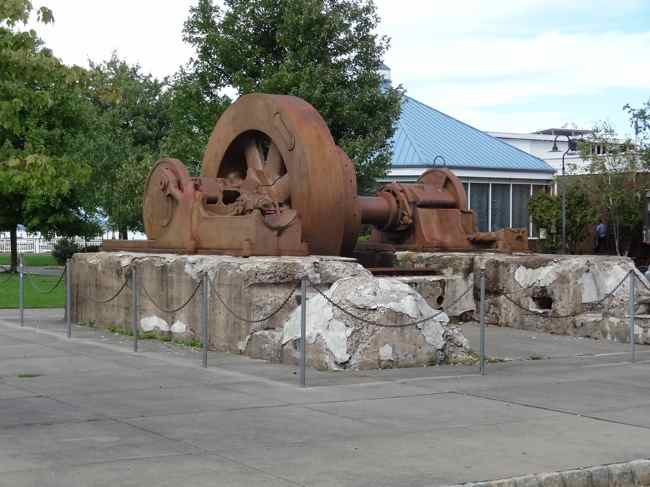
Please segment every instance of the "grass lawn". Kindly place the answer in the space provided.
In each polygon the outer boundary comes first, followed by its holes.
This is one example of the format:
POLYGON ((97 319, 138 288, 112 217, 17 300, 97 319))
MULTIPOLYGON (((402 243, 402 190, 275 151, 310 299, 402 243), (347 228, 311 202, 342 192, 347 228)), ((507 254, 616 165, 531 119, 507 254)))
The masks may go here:
MULTIPOLYGON (((54 258, 51 254, 24 254, 23 259, 25 265, 28 266, 42 267, 51 266, 56 266, 58 265, 54 258)), ((10 254, 0 254, 0 265, 10 265, 10 254)))
MULTIPOLYGON (((29 279, 41 290, 47 291, 53 287, 59 279, 59 276, 25 276, 24 291, 24 302, 26 308, 57 308, 64 307, 65 301, 65 289, 63 280, 55 290, 47 294, 40 293, 30 284, 29 279)), ((19 279, 18 274, 10 274, 0 273, 0 308, 18 308, 19 304, 19 279)))

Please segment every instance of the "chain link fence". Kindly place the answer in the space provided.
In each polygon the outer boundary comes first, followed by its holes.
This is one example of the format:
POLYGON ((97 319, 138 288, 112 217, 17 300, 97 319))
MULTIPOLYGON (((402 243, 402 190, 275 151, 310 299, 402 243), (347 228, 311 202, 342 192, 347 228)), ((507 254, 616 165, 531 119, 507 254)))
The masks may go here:
MULTIPOLYGON (((451 309, 466 296, 474 291, 473 284, 451 302, 429 316, 405 323, 388 323, 370 320, 348 309, 321 289, 306 275, 296 281, 288 294, 265 316, 250 318, 241 315, 233 309, 219 292, 214 280, 217 274, 211 280, 206 272, 199 275, 189 295, 178 301, 182 304, 170 307, 163 306, 139 279, 138 259, 134 259, 127 270, 124 281, 106 296, 97 296, 88 291, 80 297, 98 305, 110 304, 130 286, 132 293, 132 321, 133 351, 138 352, 139 335, 140 299, 143 295, 158 311, 171 314, 180 312, 192 303, 201 290, 200 302, 202 366, 207 368, 209 341, 208 333, 209 311, 209 301, 212 297, 226 312, 239 321, 254 324, 268 321, 284 309, 300 288, 300 336, 298 340, 299 364, 299 382, 301 386, 306 386, 307 296, 309 287, 333 307, 353 320, 368 326, 398 328, 414 327, 435 319, 444 313, 444 309, 451 309)), ((72 331, 71 305, 72 301, 71 264, 67 262, 55 285, 45 289, 41 288, 32 277, 37 273, 25 271, 21 257, 19 264, 19 303, 20 325, 24 327, 24 290, 25 280, 37 292, 44 294, 51 293, 64 283, 66 289, 65 312, 65 331, 67 337, 71 337, 72 331)), ((636 287, 637 280, 647 288, 647 284, 633 271, 629 271, 622 279, 599 299, 582 304, 590 309, 605 305, 605 309, 609 308, 607 301, 612 299, 617 291, 628 281, 630 288, 628 306, 628 320, 631 362, 636 360, 635 339, 636 287)), ((524 314, 533 315, 542 320, 575 318, 585 311, 564 314, 550 313, 541 313, 539 309, 532 309, 522 302, 540 282, 535 282, 527 286, 516 283, 517 289, 511 292, 498 294, 524 314)), ((481 375, 486 375, 486 326, 490 324, 486 317, 486 271, 482 267, 479 278, 478 307, 480 333, 479 354, 479 370, 481 375)))

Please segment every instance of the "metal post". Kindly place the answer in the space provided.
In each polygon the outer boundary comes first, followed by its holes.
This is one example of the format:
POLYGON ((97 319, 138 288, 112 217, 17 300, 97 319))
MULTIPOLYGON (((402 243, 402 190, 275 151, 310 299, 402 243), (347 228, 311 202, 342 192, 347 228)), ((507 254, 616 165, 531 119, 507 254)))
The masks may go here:
POLYGON ((70 259, 67 259, 65 269, 65 285, 66 299, 65 303, 66 325, 66 334, 67 338, 71 338, 71 298, 72 294, 71 289, 71 274, 70 259))
POLYGON ((207 369, 208 363, 208 322, 208 309, 209 287, 209 280, 206 272, 202 277, 202 290, 201 313, 202 335, 202 367, 207 369))
POLYGON ((566 175, 564 167, 564 159, 569 151, 568 148, 562 156, 562 181, 560 184, 562 192, 562 253, 566 255, 566 179, 566 175))
POLYGON ((138 326, 139 312, 139 300, 138 283, 136 267, 136 263, 133 263, 131 271, 132 297, 133 317, 132 321, 133 343, 133 351, 136 352, 138 351, 138 332, 139 324, 138 326))
POLYGON ((629 275, 630 282, 629 287, 629 327, 630 345, 631 361, 635 363, 635 314, 636 310, 635 299, 635 281, 636 277, 634 271, 631 271, 629 275))
POLYGON ((300 333, 299 363, 299 382, 301 387, 305 387, 306 383, 306 322, 307 300, 307 279, 303 278, 301 281, 301 310, 300 333))
POLYGON ((481 275, 480 279, 481 293, 481 299, 479 303, 479 311, 481 331, 481 342, 479 346, 479 367, 481 371, 481 375, 485 375, 485 264, 481 264, 481 275))
POLYGON ((24 326, 24 276, 23 257, 20 253, 18 257, 19 261, 19 305, 20 327, 24 326))

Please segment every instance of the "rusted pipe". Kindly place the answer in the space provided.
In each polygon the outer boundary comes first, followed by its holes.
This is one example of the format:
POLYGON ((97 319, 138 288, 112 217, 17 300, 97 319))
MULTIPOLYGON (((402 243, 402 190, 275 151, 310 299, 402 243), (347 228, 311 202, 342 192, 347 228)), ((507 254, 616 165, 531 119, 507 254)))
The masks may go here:
POLYGON ((359 199, 359 204, 361 212, 361 220, 363 224, 369 224, 381 227, 385 226, 391 220, 391 216, 396 210, 396 203, 392 200, 379 196, 361 196, 359 199))
POLYGON ((410 184, 407 188, 410 198, 418 207, 425 208, 458 208, 459 204, 457 199, 450 192, 445 189, 435 187, 430 185, 422 184, 410 184))

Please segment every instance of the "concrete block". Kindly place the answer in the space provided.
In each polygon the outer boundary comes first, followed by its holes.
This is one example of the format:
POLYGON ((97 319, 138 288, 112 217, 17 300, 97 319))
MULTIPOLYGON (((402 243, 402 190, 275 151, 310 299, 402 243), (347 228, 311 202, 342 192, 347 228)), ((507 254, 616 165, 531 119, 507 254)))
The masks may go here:
POLYGON ((637 487, 643 487, 650 486, 650 460, 646 459, 637 460, 630 462, 630 465, 633 475, 634 482, 637 487))
POLYGON ((469 354, 467 342, 458 329, 450 329, 448 316, 441 310, 438 314, 416 290, 398 279, 374 277, 353 259, 317 256, 301 257, 238 257, 211 255, 140 254, 123 252, 102 252, 75 255, 72 261, 72 318, 78 322, 91 322, 97 327, 120 326, 126 331, 131 329, 133 292, 129 281, 131 268, 137 267, 140 301, 138 320, 139 331, 178 335, 187 338, 201 338, 201 319, 200 292, 181 309, 173 312, 191 296, 206 273, 211 291, 208 307, 208 333, 210 349, 244 354, 250 357, 293 364, 297 362, 297 341, 300 335, 300 297, 297 288, 302 278, 308 277, 307 355, 310 366, 323 369, 366 369, 435 364, 441 354, 457 360, 469 354), (99 302, 114 294, 126 283, 130 284, 114 299, 104 303, 99 302), (336 303, 340 303, 346 312, 328 302, 319 292, 324 292, 336 303), (358 320, 355 316, 387 326, 374 326, 358 320), (401 326, 427 317, 434 317, 412 326, 401 326))
POLYGON ((610 487, 630 487, 634 485, 634 477, 630 463, 624 463, 622 464, 613 464, 608 466, 609 474, 609 483, 610 487))
POLYGON ((515 487, 542 487, 539 478, 535 475, 527 475, 525 476, 517 477, 514 479, 515 483, 515 487))
POLYGON ((589 469, 591 476, 592 487, 609 487, 609 470, 607 466, 594 466, 589 469))
POLYGON ((576 469, 572 470, 569 470, 561 473, 564 484, 567 487, 591 487, 591 472, 587 469, 576 469))
POLYGON ((550 473, 542 473, 537 475, 537 476, 542 487, 565 487, 565 485, 561 474, 556 472, 552 472, 550 473))

